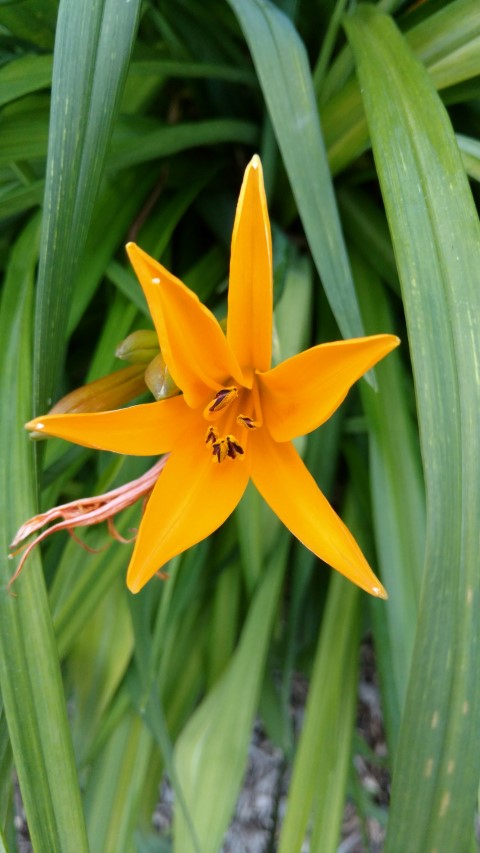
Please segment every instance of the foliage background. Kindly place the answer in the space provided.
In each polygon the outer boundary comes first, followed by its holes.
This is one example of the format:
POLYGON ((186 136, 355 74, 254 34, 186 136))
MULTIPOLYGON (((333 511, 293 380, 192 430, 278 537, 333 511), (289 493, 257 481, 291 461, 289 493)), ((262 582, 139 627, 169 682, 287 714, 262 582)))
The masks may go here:
MULTIPOLYGON (((299 852, 308 826, 311 851, 336 850, 345 797, 357 791, 356 806, 364 816, 380 810, 357 790, 352 763, 359 640, 371 631, 376 651, 392 778, 386 851, 474 851, 473 821, 479 780, 479 466, 480 462, 479 231, 475 200, 479 168, 480 11, 477 0, 429 0, 415 5, 385 0, 373 6, 296 0, 145 0, 5 0, 0 3, 0 256, 4 277, 1 311, 2 583, 0 598, 0 850, 16 850, 11 779, 16 769, 35 851, 218 851, 242 781, 251 729, 256 714, 293 768, 288 809, 274 846, 283 853, 299 852), (234 516, 216 535, 173 562, 168 583, 152 583, 134 598, 123 585, 129 549, 117 543, 89 555, 62 534, 34 554, 10 595, 8 545, 22 520, 57 502, 104 491, 141 473, 150 461, 115 458, 54 442, 32 448, 20 425, 69 390, 115 369, 114 348, 132 329, 148 327, 147 309, 121 247, 132 237, 224 315, 231 223, 243 169, 255 149, 263 159, 274 235, 277 354, 281 359, 313 343, 357 334, 396 331, 403 346, 352 392, 339 414, 302 444, 310 469, 358 537, 391 594, 388 603, 373 601, 323 566, 284 532, 252 489, 234 516), (173 838, 161 839, 151 831, 151 816, 165 769, 176 791, 173 838), (304 727, 297 742, 288 712, 293 672, 312 679, 304 727)), ((85 535, 88 546, 102 549, 109 537, 98 528, 85 535)), ((138 507, 118 522, 124 535, 138 520, 138 507)))

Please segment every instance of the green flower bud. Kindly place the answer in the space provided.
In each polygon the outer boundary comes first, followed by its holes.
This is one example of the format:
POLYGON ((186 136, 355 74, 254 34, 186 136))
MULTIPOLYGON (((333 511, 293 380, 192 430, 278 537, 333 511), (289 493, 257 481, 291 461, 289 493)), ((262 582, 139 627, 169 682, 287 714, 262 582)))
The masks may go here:
POLYGON ((145 372, 145 382, 154 397, 158 401, 173 396, 179 392, 179 390, 170 375, 161 354, 158 354, 150 363, 145 372))
POLYGON ((156 332, 152 330, 137 330, 131 334, 118 345, 115 354, 117 358, 128 361, 134 364, 140 363, 147 364, 158 354, 160 349, 156 332))

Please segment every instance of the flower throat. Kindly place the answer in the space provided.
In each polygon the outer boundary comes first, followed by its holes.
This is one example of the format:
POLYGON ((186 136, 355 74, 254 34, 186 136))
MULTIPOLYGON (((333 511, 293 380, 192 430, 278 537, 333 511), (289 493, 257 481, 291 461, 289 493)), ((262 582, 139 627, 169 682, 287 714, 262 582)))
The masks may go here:
POLYGON ((221 463, 228 459, 234 460, 243 458, 245 451, 247 433, 261 425, 261 421, 252 416, 241 413, 242 404, 247 404, 245 408, 250 408, 252 395, 254 399, 252 408, 259 409, 258 395, 255 384, 252 391, 243 388, 239 390, 237 386, 229 386, 218 391, 204 409, 204 417, 208 420, 213 422, 208 427, 205 439, 205 443, 211 447, 212 461, 221 463), (235 434, 234 431, 238 426, 242 429, 235 434))

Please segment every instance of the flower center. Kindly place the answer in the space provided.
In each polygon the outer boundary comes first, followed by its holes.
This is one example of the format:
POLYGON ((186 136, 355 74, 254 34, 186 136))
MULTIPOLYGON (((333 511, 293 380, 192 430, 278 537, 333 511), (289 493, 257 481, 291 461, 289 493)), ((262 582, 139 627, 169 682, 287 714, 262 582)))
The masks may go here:
POLYGON ((248 432, 261 426, 260 408, 256 383, 251 390, 231 385, 220 389, 204 409, 204 417, 210 422, 206 433, 205 442, 212 452, 212 461, 222 463, 227 459, 236 460, 244 457, 248 432))

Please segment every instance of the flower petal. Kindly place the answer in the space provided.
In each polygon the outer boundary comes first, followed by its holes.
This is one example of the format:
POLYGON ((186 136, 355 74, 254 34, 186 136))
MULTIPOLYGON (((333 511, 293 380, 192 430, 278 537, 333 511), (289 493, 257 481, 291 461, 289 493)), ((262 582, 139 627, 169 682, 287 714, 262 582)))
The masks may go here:
POLYGON ((271 361, 273 296, 272 291, 272 257, 271 234, 260 159, 255 155, 246 170, 238 202, 232 238, 228 305, 227 338, 242 368, 249 367, 264 371, 269 369, 271 361))
POLYGON ((205 445, 203 431, 200 438, 197 430, 187 430, 180 445, 175 447, 163 471, 148 502, 138 535, 127 576, 127 585, 132 592, 137 593, 150 578, 172 558, 207 537, 221 525, 236 507, 246 487, 249 477, 248 460, 226 460, 218 465, 205 445))
POLYGON ((55 436, 85 446, 124 454, 144 456, 161 454, 171 450, 185 426, 185 419, 194 417, 181 395, 161 401, 143 404, 113 411, 81 414, 47 415, 34 419, 25 425, 27 429, 49 436, 55 436))
POLYGON ((264 421, 273 438, 280 443, 310 432, 328 419, 343 401, 351 386, 370 368, 401 343, 395 335, 377 335, 319 345, 290 358, 266 373, 258 375, 264 421))
POLYGON ((131 262, 142 286, 158 336, 163 357, 176 384, 183 391, 187 404, 194 408, 204 404, 210 390, 219 390, 232 377, 242 383, 243 375, 220 326, 213 314, 202 304, 196 295, 160 264, 133 243, 129 243, 126 248, 131 262))
POLYGON ((302 543, 319 557, 360 587, 375 596, 385 598, 387 594, 369 566, 354 538, 321 492, 291 443, 276 444, 263 428, 252 436, 252 479, 258 490, 286 526, 302 543))

